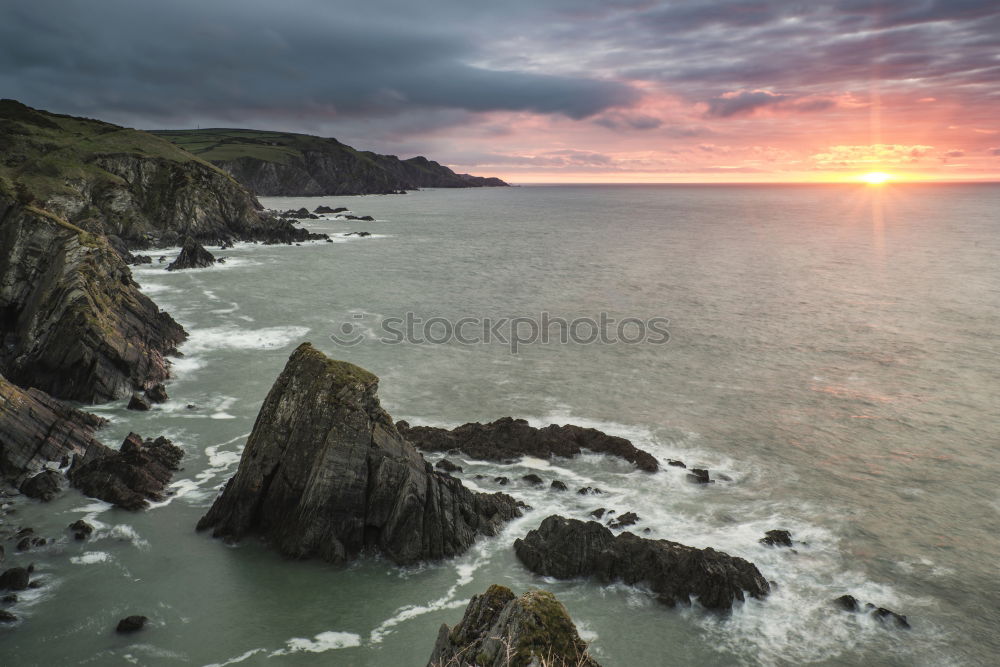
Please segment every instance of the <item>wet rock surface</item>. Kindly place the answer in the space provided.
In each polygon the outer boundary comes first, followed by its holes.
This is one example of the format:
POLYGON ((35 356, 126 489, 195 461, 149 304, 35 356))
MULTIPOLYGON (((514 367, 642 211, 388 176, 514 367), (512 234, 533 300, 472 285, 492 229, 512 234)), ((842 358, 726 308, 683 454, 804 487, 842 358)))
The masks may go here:
POLYGON ((306 342, 296 349, 266 398, 243 453, 239 468, 198 526, 199 530, 212 530, 212 535, 232 541, 257 533, 287 557, 299 558, 315 557, 340 564, 374 551, 401 565, 463 554, 479 536, 496 534, 506 521, 520 515, 519 503, 508 495, 475 493, 465 488, 458 479, 435 471, 412 446, 403 439, 377 399, 378 377, 347 362, 331 360, 306 342))
POLYGON ((542 458, 577 456, 585 450, 616 456, 632 463, 642 470, 652 472, 659 469, 657 461, 651 454, 635 447, 626 439, 609 435, 597 430, 573 425, 552 425, 542 428, 534 428, 525 420, 506 417, 487 424, 468 423, 451 430, 424 426, 410 426, 405 420, 395 424, 400 433, 417 448, 427 451, 459 451, 473 458, 502 462, 510 461, 526 455, 542 458))
POLYGON ((588 656, 586 643, 580 638, 576 628, 565 607, 548 591, 532 591, 517 597, 508 587, 493 585, 484 593, 473 596, 460 622, 452 628, 446 625, 441 626, 428 666, 437 667, 474 665, 478 667, 526 667, 544 665, 555 667, 599 667, 598 663, 588 656))
POLYGON ((215 257, 200 244, 193 239, 189 237, 185 241, 179 254, 175 260, 166 267, 167 271, 172 271, 196 268, 208 268, 216 263, 215 257))
POLYGON ((143 441, 139 435, 131 432, 125 439, 117 452, 106 447, 90 449, 85 456, 74 461, 69 471, 68 476, 72 485, 87 495, 113 504, 124 509, 134 511, 146 508, 150 502, 163 500, 165 490, 183 455, 183 451, 166 438, 160 437, 143 441))
POLYGON ((604 584, 619 581, 629 585, 641 585, 653 591, 661 602, 669 606, 688 605, 693 597, 706 609, 729 610, 735 602, 745 600, 746 594, 762 600, 770 591, 769 584, 753 563, 710 548, 700 549, 665 540, 655 540, 639 537, 629 532, 614 535, 609 529, 596 522, 587 522, 550 515, 541 525, 514 543, 515 554, 524 565, 537 574, 564 579, 592 576, 604 584))

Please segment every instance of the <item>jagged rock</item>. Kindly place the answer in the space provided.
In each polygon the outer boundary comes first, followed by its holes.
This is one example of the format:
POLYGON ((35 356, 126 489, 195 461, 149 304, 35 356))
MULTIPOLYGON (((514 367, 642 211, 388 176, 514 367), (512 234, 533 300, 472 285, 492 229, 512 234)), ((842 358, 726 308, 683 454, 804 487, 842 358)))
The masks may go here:
POLYGON ((567 485, 563 482, 559 480, 554 480, 551 482, 550 489, 558 491, 567 491, 568 489, 567 485))
POLYGON ((710 548, 700 549, 665 540, 655 540, 639 537, 627 531, 615 536, 609 529, 594 521, 587 522, 550 515, 540 526, 514 543, 515 553, 524 565, 537 574, 564 579, 592 576, 604 583, 621 581, 629 585, 641 584, 654 592, 659 601, 670 606, 689 604, 693 595, 702 606, 711 609, 730 609, 733 603, 745 600, 745 593, 762 600, 770 591, 769 583, 752 563, 710 548))
POLYGON ((16 551, 28 551, 35 548, 44 546, 48 543, 47 539, 39 536, 30 535, 22 538, 16 543, 16 551))
POLYGON ((185 241, 179 254, 175 260, 166 267, 167 271, 172 271, 195 268, 205 268, 213 265, 216 261, 214 256, 201 245, 189 236, 185 241))
POLYGON ((39 471, 50 461, 59 461, 69 456, 82 455, 92 447, 101 448, 105 447, 93 437, 93 432, 107 421, 98 416, 80 411, 36 389, 22 390, 0 375, 0 476, 19 486, 27 475, 39 471))
POLYGON ((75 540, 80 541, 86 540, 94 532, 94 527, 87 522, 81 519, 74 522, 68 526, 68 530, 72 532, 75 540))
POLYGON ((600 495, 604 493, 600 488, 587 486, 588 487, 583 487, 577 490, 578 495, 600 495))
POLYGON ((531 473, 521 477, 522 481, 524 481, 533 486, 538 486, 543 484, 544 480, 539 476, 535 474, 531 473))
POLYGON ((145 398, 152 402, 159 403, 166 402, 169 398, 163 384, 161 383, 156 383, 145 390, 144 394, 145 398))
POLYGON ((509 479, 507 477, 503 476, 497 476, 499 477, 495 477, 493 481, 498 484, 504 486, 508 484, 509 483, 509 479))
POLYGON ((44 470, 36 475, 25 480, 21 485, 19 490, 26 496, 46 502, 52 500, 61 492, 65 478, 60 472, 53 470, 44 470))
POLYGON ((598 508, 590 512, 590 515, 598 519, 602 518, 606 512, 606 508, 598 508))
POLYGON ((130 633, 142 630, 149 618, 139 615, 134 615, 121 619, 116 626, 116 633, 130 633))
POLYGON ((640 520, 638 515, 633 512, 626 512, 608 523, 608 527, 615 530, 624 528, 635 524, 640 520))
POLYGON ((691 468, 686 477, 689 482, 700 484, 708 484, 714 482, 710 478, 709 471, 705 469, 691 468))
POLYGON ((7 590, 20 591, 28 589, 30 572, 27 568, 21 567, 15 567, 5 570, 0 576, 0 590, 7 590))
POLYGON ((686 464, 682 461, 670 459, 668 459, 668 465, 670 466, 682 468, 687 468, 686 464))
POLYGON ((348 208, 344 207, 339 207, 333 208, 323 205, 321 205, 314 209, 314 213, 321 214, 334 214, 343 212, 349 210, 348 208))
POLYGON ((478 667, 533 667, 544 665, 555 667, 600 667, 587 653, 587 645, 579 636, 575 626, 566 609, 552 594, 546 591, 531 591, 518 597, 507 587, 492 584, 485 593, 473 596, 460 622, 453 629, 443 624, 427 667, 464 667, 469 664, 478 667))
POLYGON ((158 501, 164 499, 164 491, 183 455, 183 451, 166 438, 160 437, 143 441, 136 433, 130 433, 124 440, 118 452, 105 448, 101 450, 91 450, 83 457, 75 460, 68 474, 71 483, 85 494, 111 503, 126 510, 136 511, 148 507, 148 501, 158 501))
POLYGON ((237 472, 198 525, 199 530, 213 529, 213 535, 235 541, 253 532, 262 536, 283 554, 295 558, 318 557, 333 563, 346 563, 366 551, 376 551, 399 565, 463 554, 480 535, 495 535, 506 521, 520 515, 518 502, 503 494, 473 493, 454 477, 436 472, 400 435, 377 399, 378 377, 347 362, 331 360, 306 342, 296 349, 265 400, 245 448, 237 472))
POLYGON ((151 403, 143 396, 137 393, 133 393, 127 405, 127 409, 137 411, 149 411, 151 408, 151 403))
POLYGON ((108 401, 169 376, 166 358, 186 336, 184 329, 140 292, 125 264, 104 238, 85 231, 55 214, 33 206, 14 203, 0 197, 0 288, 0 371, 12 382, 23 387, 34 387, 60 398, 88 402, 108 401))
POLYGON ((442 459, 435 464, 435 467, 449 473, 456 472, 462 472, 463 468, 453 463, 447 459, 442 459))
POLYGON ((770 530, 765 533, 765 537, 760 539, 759 542, 768 546, 783 547, 791 547, 793 543, 791 538, 791 534, 788 530, 776 529, 774 530, 770 530))
POLYGON ((552 425, 542 428, 531 427, 526 420, 506 417, 487 424, 469 423, 450 430, 432 427, 410 426, 405 420, 396 424, 403 436, 419 449, 430 451, 460 451, 473 458, 504 462, 527 455, 541 458, 577 456, 584 450, 612 455, 627 460, 643 470, 651 472, 658 470, 658 463, 652 455, 635 447, 626 439, 608 435, 597 430, 573 425, 552 425))
MULTIPOLYGON (((910 625, 906 616, 883 607, 877 606, 871 603, 864 604, 864 610, 869 613, 877 620, 884 624, 890 624, 903 629, 910 629, 910 625)), ((835 606, 847 612, 858 613, 862 611, 861 603, 853 596, 848 594, 840 596, 832 601, 835 606)))

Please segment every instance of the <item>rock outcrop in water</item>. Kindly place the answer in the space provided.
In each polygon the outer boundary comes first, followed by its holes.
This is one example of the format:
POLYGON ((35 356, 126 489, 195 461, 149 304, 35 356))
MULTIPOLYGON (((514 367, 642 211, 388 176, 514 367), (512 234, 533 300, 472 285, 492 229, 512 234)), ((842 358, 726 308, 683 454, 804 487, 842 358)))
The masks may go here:
POLYGON ((709 548, 700 549, 668 541, 642 538, 627 531, 615 536, 609 529, 596 522, 587 522, 550 515, 539 527, 515 542, 514 547, 517 556, 525 566, 537 574, 564 579, 592 576, 604 583, 620 581, 629 585, 644 585, 655 593, 659 601, 669 606, 689 604, 692 596, 707 609, 729 610, 736 601, 745 601, 745 593, 762 600, 770 591, 770 585, 753 563, 709 548))
POLYGON ((547 667, 599 667, 598 663, 588 656, 586 643, 579 637, 577 630, 565 607, 548 591, 532 591, 517 597, 509 588, 493 584, 485 593, 473 596, 461 621, 453 628, 442 625, 427 667, 533 667, 543 665, 547 667))
POLYGON ((26 478, 36 476, 49 461, 60 461, 83 455, 92 448, 105 447, 93 437, 94 431, 105 423, 104 419, 76 409, 36 389, 21 389, 0 376, 0 476, 19 486, 26 478))
POLYGON ((507 417, 489 423, 468 423, 451 430, 422 426, 411 426, 405 421, 397 422, 396 427, 403 436, 418 448, 426 451, 461 452, 473 458, 504 462, 524 456, 548 458, 555 456, 573 457, 585 450, 611 455, 624 459, 649 472, 656 472, 659 467, 654 456, 635 447, 626 439, 609 435, 595 429, 571 425, 552 425, 542 428, 531 427, 526 420, 507 417))
POLYGON ((193 239, 189 237, 185 241, 179 254, 175 260, 165 268, 169 271, 173 271, 186 269, 210 267, 216 263, 216 258, 201 245, 193 239))
POLYGON ((75 460, 68 473, 70 482, 88 496, 100 499, 127 510, 136 511, 146 508, 150 501, 163 500, 165 490, 183 455, 183 451, 166 438, 160 437, 144 441, 136 433, 130 433, 125 439, 117 452, 103 446, 90 448, 85 455, 75 460))
POLYGON ((264 402, 242 456, 239 469, 198 525, 199 530, 212 529, 213 535, 235 541, 253 533, 261 536, 286 556, 297 558, 317 557, 333 563, 346 563, 367 551, 380 553, 399 565, 462 554, 480 535, 495 535, 505 522, 521 514, 516 501, 505 494, 472 493, 453 477, 435 471, 397 431, 390 416, 381 408, 377 396, 378 377, 347 362, 331 360, 306 342, 295 350, 264 402))

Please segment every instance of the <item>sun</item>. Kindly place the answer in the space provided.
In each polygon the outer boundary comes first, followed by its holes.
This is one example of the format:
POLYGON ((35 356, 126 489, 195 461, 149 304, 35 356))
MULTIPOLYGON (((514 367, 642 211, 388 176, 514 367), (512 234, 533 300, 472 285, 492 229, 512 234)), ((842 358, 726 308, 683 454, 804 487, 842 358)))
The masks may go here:
POLYGON ((863 174, 858 178, 860 180, 871 185, 881 185, 894 178, 892 175, 884 172, 871 172, 863 174))

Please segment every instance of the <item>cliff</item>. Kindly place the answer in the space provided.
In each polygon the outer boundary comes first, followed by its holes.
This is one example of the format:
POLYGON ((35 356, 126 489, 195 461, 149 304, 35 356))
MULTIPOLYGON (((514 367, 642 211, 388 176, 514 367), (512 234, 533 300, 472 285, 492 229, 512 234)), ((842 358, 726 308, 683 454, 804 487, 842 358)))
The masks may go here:
POLYGON ((535 666, 556 667, 600 667, 587 653, 587 645, 579 636, 576 628, 565 607, 548 591, 532 591, 517 597, 509 588, 493 584, 485 593, 473 596, 461 621, 453 629, 442 624, 428 667, 531 667, 535 666))
POLYGON ((234 542, 254 532, 285 555, 294 558, 316 557, 341 565, 366 552, 381 554, 399 565, 455 556, 467 550, 480 535, 495 535, 505 522, 521 514, 516 500, 503 494, 472 493, 453 477, 436 471, 398 434, 390 416, 381 408, 377 396, 378 377, 346 362, 331 360, 306 342, 296 349, 263 403, 236 472, 197 527, 201 530, 212 529, 214 535, 234 542))
MULTIPOLYGON (((292 232, 290 223, 266 216, 254 196, 225 172, 165 140, 151 134, 94 120, 50 113, 34 109, 12 100, 0 100, 0 193, 23 204, 30 204, 52 213, 89 232, 121 238, 128 247, 137 248, 175 244, 187 236, 209 243, 236 240, 283 240, 292 232)), ((306 234, 303 230, 295 230, 300 237, 306 234)))
POLYGON ((423 157, 401 160, 395 156, 357 150, 334 139, 301 134, 238 129, 208 129, 204 130, 163 130, 153 132, 224 170, 256 194, 262 196, 292 196, 386 194, 426 187, 452 188, 506 186, 501 179, 457 174, 447 167, 423 157))
POLYGON ((103 236, 87 232, 59 216, 34 206, 15 203, 0 196, 0 286, 0 372, 19 385, 41 389, 57 397, 92 403, 111 400, 148 387, 169 377, 166 356, 187 336, 180 325, 140 292, 123 260, 103 236))
POLYGON ((105 423, 104 419, 75 409, 36 389, 21 389, 0 375, 0 478, 11 481, 16 487, 25 478, 39 471, 50 461, 60 461, 85 454, 90 450, 99 451, 105 447, 94 438, 94 431, 105 423))

